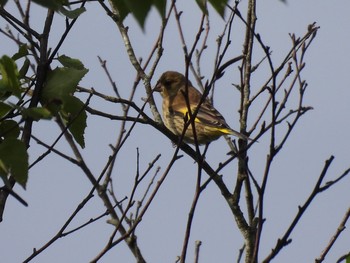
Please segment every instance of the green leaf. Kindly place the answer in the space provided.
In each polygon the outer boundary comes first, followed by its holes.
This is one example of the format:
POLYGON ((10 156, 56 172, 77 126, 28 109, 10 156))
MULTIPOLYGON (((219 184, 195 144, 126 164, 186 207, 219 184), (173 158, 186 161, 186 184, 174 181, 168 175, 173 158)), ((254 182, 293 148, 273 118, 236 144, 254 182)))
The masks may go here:
POLYGON ((224 17, 224 15, 227 3, 228 3, 228 0, 209 0, 210 3, 214 8, 220 15, 223 19, 224 17))
POLYGON ((7 177, 9 172, 8 169, 1 159, 0 160, 0 176, 4 179, 2 180, 6 183, 4 184, 7 184, 8 179, 7 177))
POLYGON ((156 8, 160 14, 162 18, 165 18, 166 6, 166 0, 153 0, 153 3, 156 8))
POLYGON ((83 64, 80 60, 69 57, 65 55, 62 55, 58 57, 58 60, 64 67, 77 69, 80 70, 84 70, 85 68, 83 64))
POLYGON ((82 7, 74 9, 71 10, 64 7, 65 5, 67 6, 69 5, 69 1, 65 0, 34 0, 32 1, 42 6, 55 11, 58 12, 62 13, 62 14, 71 19, 75 19, 76 18, 84 12, 86 11, 85 7, 82 7))
POLYGON ((66 16, 67 17, 71 19, 75 19, 80 16, 80 15, 86 11, 86 8, 84 7, 77 8, 72 10, 67 9, 63 7, 62 6, 59 10, 59 12, 66 16))
POLYGON ((0 92, 1 96, 9 92, 19 98, 21 94, 19 79, 19 75, 16 64, 15 64, 14 60, 9 57, 5 55, 0 59, 0 74, 2 75, 2 79, 0 81, 0 92))
POLYGON ((350 253, 349 253, 346 258, 346 263, 350 263, 350 253))
POLYGON ((47 80, 42 92, 42 99, 44 105, 49 104, 52 102, 57 102, 64 101, 66 97, 71 96, 75 91, 77 86, 80 81, 88 71, 87 69, 78 70, 78 69, 64 67, 62 68, 57 68, 52 71, 48 74, 47 80))
POLYGON ((113 6, 115 10, 117 10, 119 13, 119 15, 122 22, 125 18, 130 12, 129 8, 127 6, 124 2, 124 0, 111 0, 113 6))
POLYGON ((19 48, 18 52, 12 56, 13 61, 14 60, 17 60, 27 55, 28 55, 28 50, 27 45, 23 44, 25 45, 21 45, 19 48))
POLYGON ((204 14, 208 14, 207 4, 207 0, 196 0, 197 3, 200 8, 204 14))
POLYGON ((73 96, 78 84, 80 81, 88 71, 79 60, 73 59, 66 56, 60 56, 59 61, 67 67, 53 69, 48 75, 47 80, 42 92, 42 105, 50 110, 53 115, 59 113, 68 126, 69 130, 77 142, 82 148, 85 147, 84 137, 84 133, 86 126, 87 115, 84 109, 84 103, 77 98, 73 96))
POLYGON ((5 139, 8 138, 17 138, 20 134, 20 129, 17 122, 13 120, 5 120, 1 122, 0 123, 0 137, 5 139))
POLYGON ((29 117, 36 121, 40 120, 41 119, 51 119, 52 117, 52 115, 50 111, 46 108, 40 107, 35 107, 37 108, 32 108, 24 109, 23 108, 22 113, 25 118, 29 117))
POLYGON ((26 58, 24 61, 23 65, 19 71, 19 78, 22 79, 26 76, 27 73, 30 66, 30 62, 29 59, 26 58))
POLYGON ((0 167, 0 174, 6 178, 10 173, 16 181, 25 188, 26 183, 28 178, 28 156, 25 144, 21 141, 13 138, 9 138, 0 143, 0 161, 2 164, 0 167))
POLYGON ((48 76, 46 84, 43 91, 44 98, 46 95, 52 98, 59 98, 63 99, 65 96, 72 95, 75 91, 78 84, 88 71, 89 70, 85 69, 79 70, 80 69, 70 68, 65 67, 63 68, 57 68, 50 72, 48 76))
POLYGON ((8 0, 0 0, 0 6, 3 6, 4 7, 8 0))
POLYGON ((63 6, 63 1, 59 0, 34 0, 32 1, 44 7, 57 11, 63 6))
POLYGON ((0 102, 0 118, 4 117, 11 109, 12 111, 13 106, 12 108, 10 105, 6 104, 7 103, 0 102))
POLYGON ((127 6, 135 18, 142 28, 144 28, 144 25, 146 17, 150 10, 152 5, 152 0, 124 0, 125 5, 127 6))
POLYGON ((84 135, 85 129, 87 126, 87 117, 86 113, 84 109, 85 106, 83 102, 78 99, 78 98, 72 96, 68 98, 64 101, 64 103, 62 112, 62 116, 68 126, 69 130, 78 144, 83 148, 85 147, 84 135))

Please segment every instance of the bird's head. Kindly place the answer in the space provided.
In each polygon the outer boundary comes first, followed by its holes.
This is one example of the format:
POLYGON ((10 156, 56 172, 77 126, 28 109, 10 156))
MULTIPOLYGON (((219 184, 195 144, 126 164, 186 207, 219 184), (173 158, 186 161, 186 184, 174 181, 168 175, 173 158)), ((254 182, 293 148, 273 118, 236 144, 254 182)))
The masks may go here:
MULTIPOLYGON (((154 89, 154 91, 159 92, 161 93, 162 97, 170 96, 171 97, 176 95, 181 88, 185 87, 186 83, 186 79, 185 76, 180 73, 173 71, 167 71, 162 74, 156 85, 154 89)), ((188 85, 190 85, 190 82, 188 82, 188 85)))

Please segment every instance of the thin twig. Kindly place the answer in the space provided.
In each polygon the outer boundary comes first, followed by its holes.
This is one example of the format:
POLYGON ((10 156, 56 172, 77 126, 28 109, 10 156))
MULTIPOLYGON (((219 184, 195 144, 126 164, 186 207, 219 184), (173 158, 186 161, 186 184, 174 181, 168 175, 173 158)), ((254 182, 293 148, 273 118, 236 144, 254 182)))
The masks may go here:
POLYGON ((315 263, 319 263, 323 262, 326 256, 331 249, 338 238, 343 231, 345 230, 346 226, 345 226, 350 216, 350 208, 348 208, 343 218, 336 231, 330 240, 328 244, 321 254, 315 261, 315 263))
MULTIPOLYGON (((310 195, 301 207, 300 205, 297 213, 292 221, 290 225, 282 237, 278 239, 276 244, 269 255, 261 262, 267 263, 271 261, 281 250, 284 247, 291 243, 291 239, 288 238, 292 232, 303 215, 316 196, 322 192, 323 188, 322 183, 335 156, 331 156, 327 161, 326 159, 324 166, 314 187, 310 195)), ((350 169, 348 169, 338 178, 344 178, 344 175, 350 174, 350 169)))

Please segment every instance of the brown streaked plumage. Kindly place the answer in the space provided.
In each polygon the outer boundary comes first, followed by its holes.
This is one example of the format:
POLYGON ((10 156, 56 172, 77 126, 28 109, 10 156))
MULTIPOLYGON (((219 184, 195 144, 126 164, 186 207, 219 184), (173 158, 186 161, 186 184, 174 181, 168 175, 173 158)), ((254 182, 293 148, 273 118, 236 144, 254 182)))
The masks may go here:
MULTIPOLYGON (((186 102, 185 96, 188 96, 191 112, 193 113, 201 100, 202 94, 196 89, 195 89, 190 81, 187 82, 188 88, 188 94, 186 94, 186 77, 180 73, 173 71, 166 71, 159 79, 154 90, 160 92, 163 99, 162 109, 165 126, 176 135, 180 136, 182 134, 185 122, 189 120, 188 108, 186 102)), ((223 117, 213 106, 207 98, 201 105, 195 118, 195 125, 197 140, 198 144, 205 144, 217 139, 223 135, 233 135, 246 141, 248 137, 230 128, 223 117)), ((195 143, 192 127, 192 125, 189 125, 184 136, 184 141, 193 144, 195 143)))

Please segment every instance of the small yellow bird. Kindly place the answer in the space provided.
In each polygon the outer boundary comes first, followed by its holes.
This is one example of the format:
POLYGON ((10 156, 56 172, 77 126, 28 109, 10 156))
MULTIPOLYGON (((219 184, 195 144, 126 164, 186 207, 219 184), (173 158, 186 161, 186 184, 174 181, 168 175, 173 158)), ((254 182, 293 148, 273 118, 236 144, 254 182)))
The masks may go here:
MULTIPOLYGON (((192 113, 194 113, 201 99, 202 95, 192 84, 189 80, 187 83, 188 87, 188 94, 186 94, 186 77, 180 73, 173 71, 164 72, 155 86, 154 91, 160 92, 163 99, 162 109, 165 126, 177 136, 181 136, 186 121, 190 120, 185 97, 188 97, 189 105, 192 113)), ((233 135, 243 140, 248 140, 249 138, 245 135, 234 130, 229 127, 224 118, 213 106, 207 98, 201 105, 194 120, 197 140, 197 144, 205 144, 217 139, 223 135, 233 135)), ((184 142, 195 144, 192 126, 191 123, 187 128, 184 137, 184 142)))

